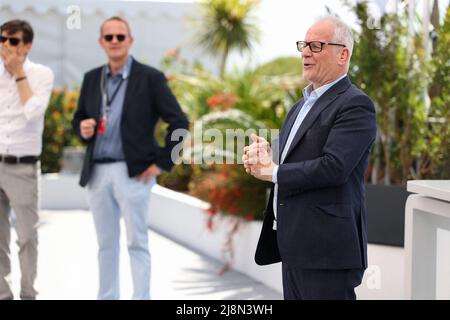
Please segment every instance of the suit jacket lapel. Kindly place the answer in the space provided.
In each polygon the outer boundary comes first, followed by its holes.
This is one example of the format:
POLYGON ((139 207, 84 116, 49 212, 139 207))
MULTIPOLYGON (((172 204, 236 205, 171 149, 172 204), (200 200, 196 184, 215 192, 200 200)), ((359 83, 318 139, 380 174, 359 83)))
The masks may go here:
POLYGON ((132 100, 135 95, 135 91, 138 83, 139 76, 137 76, 139 72, 139 63, 135 60, 132 57, 133 61, 131 65, 131 68, 128 79, 128 82, 125 94, 124 103, 124 107, 122 113, 122 119, 127 111, 127 106, 129 105, 131 98, 132 100))
POLYGON ((288 136, 298 114, 302 108, 304 103, 304 99, 303 98, 297 102, 294 106, 293 108, 296 108, 291 114, 289 118, 287 119, 280 132, 279 139, 279 160, 281 159, 281 155, 287 141, 288 136))
POLYGON ((93 78, 93 83, 97 83, 98 85, 98 90, 93 90, 92 98, 93 104, 92 102, 92 106, 94 113, 93 113, 98 121, 99 120, 103 102, 102 99, 101 82, 102 78, 101 75, 103 71, 103 67, 102 67, 100 68, 99 68, 98 72, 94 73, 93 78))
POLYGON ((286 159, 292 151, 294 147, 298 144, 306 132, 312 125, 321 112, 325 110, 331 103, 333 101, 337 98, 339 94, 347 90, 351 84, 347 76, 340 81, 332 87, 325 92, 316 102, 307 115, 300 126, 291 144, 285 158, 286 159))

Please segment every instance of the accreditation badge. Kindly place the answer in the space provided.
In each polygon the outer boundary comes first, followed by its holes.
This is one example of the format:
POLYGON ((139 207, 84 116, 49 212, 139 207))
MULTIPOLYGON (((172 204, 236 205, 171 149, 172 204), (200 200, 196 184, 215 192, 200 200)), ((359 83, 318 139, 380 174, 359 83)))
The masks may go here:
POLYGON ((102 117, 99 123, 98 128, 98 134, 103 135, 105 134, 106 128, 106 124, 107 120, 106 117, 102 117))

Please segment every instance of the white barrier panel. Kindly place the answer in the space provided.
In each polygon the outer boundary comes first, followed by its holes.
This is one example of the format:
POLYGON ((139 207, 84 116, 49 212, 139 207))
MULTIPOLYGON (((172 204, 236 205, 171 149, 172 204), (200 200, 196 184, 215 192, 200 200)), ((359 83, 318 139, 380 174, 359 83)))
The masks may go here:
POLYGON ((88 210, 88 204, 86 190, 78 185, 79 178, 79 174, 45 174, 41 176, 40 183, 40 208, 44 210, 88 210))
POLYGON ((408 181, 407 190, 419 194, 409 195, 405 208, 405 299, 445 299, 450 297, 450 276, 448 270, 450 264, 449 260, 450 238, 448 234, 450 230, 450 180, 418 180, 414 181, 408 181))

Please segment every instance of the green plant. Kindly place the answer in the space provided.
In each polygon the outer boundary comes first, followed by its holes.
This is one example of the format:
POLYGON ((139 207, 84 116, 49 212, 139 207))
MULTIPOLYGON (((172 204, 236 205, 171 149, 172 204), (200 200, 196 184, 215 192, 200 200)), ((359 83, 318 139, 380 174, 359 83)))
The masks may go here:
POLYGON ((257 219, 262 220, 262 215, 267 202, 267 190, 271 184, 267 182, 262 182, 245 173, 243 166, 234 164, 235 165, 214 165, 191 182, 190 193, 199 198, 212 204, 208 210, 211 217, 217 214, 225 214, 240 217, 249 220, 257 219))
MULTIPOLYGON (((222 81, 198 65, 190 67, 184 63, 182 68, 178 65, 182 60, 178 51, 165 62, 166 72, 171 75, 169 83, 178 100, 188 114, 192 123, 191 130, 192 135, 200 131, 204 133, 210 128, 219 135, 211 141, 203 135, 200 140, 201 144, 186 144, 183 152, 185 159, 207 161, 193 170, 193 182, 189 186, 190 192, 211 203, 211 210, 222 210, 226 213, 241 216, 249 215, 245 204, 229 206, 225 209, 220 203, 221 199, 214 196, 221 195, 232 202, 256 200, 250 195, 244 199, 233 197, 234 185, 245 194, 247 186, 258 189, 258 194, 264 194, 270 184, 260 181, 244 172, 242 165, 234 165, 241 159, 244 145, 248 145, 250 132, 263 133, 259 130, 266 130, 266 137, 270 142, 273 137, 271 129, 279 130, 290 107, 300 98, 302 89, 307 83, 301 79, 300 72, 293 73, 286 65, 287 61, 293 63, 294 69, 300 65, 297 58, 272 61, 254 70, 237 71, 226 75, 222 81), (224 169, 232 182, 223 181, 224 169), (216 193, 203 193, 203 191, 218 189, 216 193), (215 163, 234 163, 230 164, 208 166, 215 163)), ((262 208, 253 205, 255 218, 261 218, 262 208)), ((170 179, 185 179, 174 171, 170 179)), ((266 203, 263 198, 259 205, 266 203)))
POLYGON ((251 50, 252 46, 252 41, 257 40, 259 36, 259 31, 253 21, 252 13, 259 3, 259 0, 205 0, 200 3, 199 17, 194 20, 199 22, 197 24, 197 42, 208 50, 212 55, 220 55, 221 59, 220 66, 220 77, 224 78, 227 59, 229 54, 232 50, 237 49, 242 53, 251 50))
POLYGON ((60 90, 56 89, 52 93, 49 104, 45 114, 43 138, 43 148, 41 158, 41 167, 43 173, 52 173, 60 171, 62 164, 62 158, 63 148, 66 146, 80 146, 81 144, 74 135, 72 130, 71 121, 76 108, 79 94, 77 90, 72 91, 65 89, 60 90))
POLYGON ((302 65, 300 57, 281 57, 262 65, 257 67, 254 72, 257 75, 269 77, 278 76, 289 76, 298 77, 302 72, 302 65))
POLYGON ((420 173, 422 177, 430 179, 450 179, 450 78, 450 6, 447 6, 444 21, 436 30, 437 42, 432 57, 432 82, 430 95, 431 101, 429 113, 428 140, 427 147, 419 160, 420 173))
POLYGON ((158 184, 167 188, 177 191, 189 191, 189 185, 193 172, 192 166, 188 164, 180 164, 174 166, 170 172, 164 172, 157 178, 158 184))
POLYGON ((426 60, 420 35, 416 34, 412 39, 408 37, 407 27, 408 20, 406 12, 395 14, 386 13, 381 17, 379 29, 375 28, 366 23, 370 17, 366 0, 352 6, 358 19, 360 31, 356 33, 356 43, 351 65, 350 76, 356 85, 365 91, 374 101, 377 111, 378 135, 371 158, 369 168, 371 168, 370 180, 373 184, 382 181, 386 184, 405 184, 408 179, 418 177, 419 172, 416 161, 427 147, 427 114, 425 102, 424 91, 429 80, 428 73, 429 65, 426 60))

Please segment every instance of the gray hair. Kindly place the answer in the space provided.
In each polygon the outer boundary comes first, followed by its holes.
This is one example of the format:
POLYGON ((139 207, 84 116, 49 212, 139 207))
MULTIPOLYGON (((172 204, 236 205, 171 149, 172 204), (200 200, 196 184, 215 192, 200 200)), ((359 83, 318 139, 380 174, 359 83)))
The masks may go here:
POLYGON ((351 57, 354 45, 353 35, 352 30, 347 24, 337 17, 332 15, 328 15, 320 18, 315 22, 325 22, 323 21, 329 22, 333 24, 335 28, 335 32, 333 41, 337 43, 341 43, 345 45, 348 49, 351 57))

